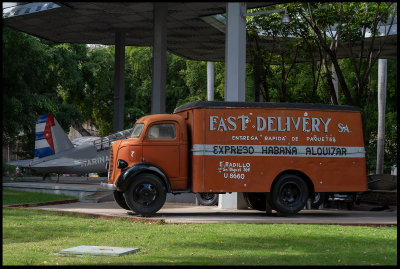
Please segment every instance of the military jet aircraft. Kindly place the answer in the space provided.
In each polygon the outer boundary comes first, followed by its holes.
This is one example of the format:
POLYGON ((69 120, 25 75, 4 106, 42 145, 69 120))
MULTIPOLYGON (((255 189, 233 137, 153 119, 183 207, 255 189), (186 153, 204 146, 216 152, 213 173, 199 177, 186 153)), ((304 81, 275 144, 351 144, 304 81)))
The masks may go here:
POLYGON ((9 165, 31 168, 45 174, 51 173, 64 174, 76 174, 99 173, 107 171, 106 164, 109 160, 110 147, 112 142, 118 140, 127 138, 130 136, 133 129, 129 129, 104 137, 97 137, 91 136, 79 137, 71 141, 61 127, 55 118, 50 114, 44 114, 37 119, 35 133, 35 148, 34 159, 23 160, 8 162, 9 165))

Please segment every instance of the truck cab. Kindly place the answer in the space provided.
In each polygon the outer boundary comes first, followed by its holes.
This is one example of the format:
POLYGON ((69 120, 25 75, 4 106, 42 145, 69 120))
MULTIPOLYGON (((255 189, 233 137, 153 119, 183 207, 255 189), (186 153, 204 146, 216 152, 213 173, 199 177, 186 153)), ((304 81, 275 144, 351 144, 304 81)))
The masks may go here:
POLYGON ((130 138, 123 140, 115 141, 112 145, 110 152, 110 157, 108 181, 109 185, 115 186, 114 193, 115 199, 120 206, 128 210, 134 208, 145 215, 150 215, 159 210, 159 205, 163 205, 165 201, 166 193, 174 191, 183 191, 188 189, 188 142, 187 127, 184 119, 180 115, 161 114, 156 115, 151 115, 140 118, 135 124, 130 138), (147 211, 143 208, 150 207, 147 211), (157 205, 148 207, 153 204, 157 205))

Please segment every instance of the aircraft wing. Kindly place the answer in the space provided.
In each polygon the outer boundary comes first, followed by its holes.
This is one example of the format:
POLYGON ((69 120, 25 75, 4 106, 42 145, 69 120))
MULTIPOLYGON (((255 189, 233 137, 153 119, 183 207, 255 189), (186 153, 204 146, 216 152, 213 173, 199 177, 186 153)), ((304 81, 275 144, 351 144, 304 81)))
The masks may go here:
POLYGON ((59 158, 55 159, 49 160, 43 162, 35 163, 30 166, 31 168, 43 173, 80 173, 82 169, 80 168, 81 164, 81 161, 75 160, 71 158, 59 158))
POLYGON ((12 165, 31 168, 41 172, 52 173, 56 173, 61 172, 66 173, 69 171, 75 172, 75 169, 80 167, 79 166, 81 165, 81 161, 76 160, 69 158, 56 158, 58 159, 54 159, 43 161, 41 161, 36 159, 32 159, 16 161, 10 162, 6 164, 12 165))
POLYGON ((7 162, 6 164, 8 165, 24 167, 30 167, 31 163, 37 160, 33 159, 25 159, 27 160, 22 160, 7 162))
POLYGON ((81 161, 76 160, 69 158, 56 158, 58 159, 54 159, 39 163, 32 165, 32 167, 71 167, 82 164, 81 163, 81 161))

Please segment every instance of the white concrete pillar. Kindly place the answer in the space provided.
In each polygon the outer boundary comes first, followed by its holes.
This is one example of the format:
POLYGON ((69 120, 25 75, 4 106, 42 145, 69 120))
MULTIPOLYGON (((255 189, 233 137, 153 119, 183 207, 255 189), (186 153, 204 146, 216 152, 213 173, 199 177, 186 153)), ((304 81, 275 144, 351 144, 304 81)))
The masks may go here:
POLYGON ((166 33, 167 29, 167 25, 168 3, 164 2, 158 2, 153 4, 154 5, 153 16, 153 55, 152 78, 152 101, 151 114, 156 114, 165 113, 166 109, 166 67, 167 35, 166 33))
MULTIPOLYGON (((246 3, 227 3, 226 10, 227 8, 227 19, 225 43, 225 101, 245 101, 245 75, 246 53, 246 3)), ((247 209, 247 204, 242 193, 233 193, 229 194, 220 194, 219 197, 218 208, 223 209, 247 209)))
POLYGON ((114 132, 122 131, 124 126, 123 127, 124 121, 124 106, 125 84, 125 39, 125 32, 115 32, 115 67, 114 74, 115 72, 114 79, 114 106, 113 129, 114 132))
POLYGON ((214 62, 207 61, 207 97, 208 101, 214 101, 214 62))
MULTIPOLYGON (((336 98, 338 101, 339 104, 338 91, 338 79, 336 71, 333 62, 332 64, 332 81, 333 83, 336 96, 336 98)), ((332 103, 333 105, 333 101, 331 97, 332 103)))
POLYGON ((246 47, 246 3, 238 2, 233 2, 231 3, 227 3, 227 21, 226 26, 225 49, 225 101, 245 101, 245 81, 246 47))
POLYGON ((377 152, 376 174, 383 174, 384 160, 384 152, 385 130, 385 116, 386 98, 387 76, 387 59, 379 59, 378 62, 378 129, 377 152))

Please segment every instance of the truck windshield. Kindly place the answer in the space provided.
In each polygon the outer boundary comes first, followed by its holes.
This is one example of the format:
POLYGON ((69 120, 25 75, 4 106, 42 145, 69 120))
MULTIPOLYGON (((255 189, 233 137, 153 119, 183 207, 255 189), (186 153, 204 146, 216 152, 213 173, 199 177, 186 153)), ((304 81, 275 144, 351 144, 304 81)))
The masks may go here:
POLYGON ((136 138, 139 137, 143 129, 144 125, 143 123, 135 123, 131 136, 132 138, 136 138))

